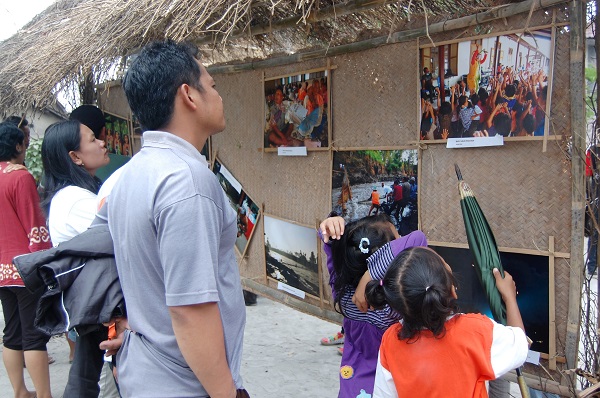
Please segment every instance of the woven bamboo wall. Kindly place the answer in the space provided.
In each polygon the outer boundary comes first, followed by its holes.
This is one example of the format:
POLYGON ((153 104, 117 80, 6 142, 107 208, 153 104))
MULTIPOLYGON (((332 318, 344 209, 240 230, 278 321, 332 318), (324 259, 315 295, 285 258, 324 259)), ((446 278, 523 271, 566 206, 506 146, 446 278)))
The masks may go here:
MULTIPOLYGON (((571 203, 570 165, 566 162, 563 152, 564 140, 548 140, 546 153, 542 141, 507 141, 503 147, 450 150, 443 144, 432 144, 421 147, 420 204, 421 228, 430 240, 453 243, 467 243, 459 205, 454 163, 459 163, 465 178, 471 185, 495 233, 499 246, 547 251, 549 236, 555 236, 555 251, 570 253, 571 203)), ((314 225, 330 211, 331 158, 328 152, 309 152, 308 158, 289 158, 261 152, 263 124, 263 71, 266 79, 326 66, 328 60, 322 59, 262 71, 216 76, 217 85, 224 99, 228 126, 225 132, 213 137, 213 149, 257 203, 263 203, 266 213, 307 225, 314 225)), ((333 57, 329 60, 334 69, 328 84, 332 92, 333 144, 334 148, 406 146, 416 145, 419 116, 418 99, 419 45, 416 41, 394 44, 354 54, 333 57)), ((556 38, 550 134, 568 136, 570 132, 569 75, 569 33, 558 33, 556 38)), ((559 342, 565 340, 569 281, 567 260, 556 259, 555 269, 557 354, 564 355, 564 349, 559 342)), ((265 270, 262 231, 260 224, 241 266, 242 275, 264 283, 265 270)), ((551 25, 553 12, 536 12, 528 20, 528 14, 490 23, 484 26, 494 35, 530 27, 551 25)), ((459 32, 448 32, 432 37, 434 43, 452 40, 465 40, 478 34, 473 28, 459 32)), ((323 276, 324 298, 330 298, 326 272, 323 276)), ((557 10, 555 22, 559 23, 566 20, 562 9, 557 10)), ((431 42, 427 38, 420 38, 420 46, 431 42)), ((320 302, 307 298, 307 302, 319 306, 320 302)))
MULTIPOLYGON (((570 164, 564 160, 564 140, 548 140, 546 153, 542 141, 506 141, 504 147, 462 149, 456 150, 446 149, 444 144, 421 145, 419 185, 421 228, 433 242, 466 243, 454 168, 455 162, 460 166, 465 179, 472 187, 494 231, 499 246, 547 251, 549 236, 555 236, 555 251, 568 253, 571 249, 571 193, 570 164)), ((214 153, 242 185, 252 199, 271 215, 309 226, 314 226, 330 212, 331 153, 327 151, 310 151, 307 157, 280 157, 274 152, 263 153, 264 105, 263 76, 267 79, 327 66, 327 58, 250 72, 213 76, 224 102, 227 130, 211 138, 214 153)), ((419 112, 419 45, 431 44, 428 38, 330 58, 333 71, 328 81, 332 93, 331 102, 333 148, 363 147, 417 146, 419 112)), ((570 135, 569 70, 569 35, 560 30, 556 37, 550 135, 570 135)), ((451 40, 467 40, 489 29, 493 36, 526 27, 546 26, 552 23, 553 10, 541 10, 530 17, 526 14, 489 23, 480 28, 442 33, 431 38, 435 44, 451 40)), ((569 261, 557 258, 555 266, 555 300, 557 345, 558 355, 565 355, 561 342, 565 342, 569 284, 569 261)), ((244 259, 240 260, 240 271, 243 277, 275 289, 275 284, 266 278, 262 219, 258 224, 244 259)), ((116 102, 106 101, 102 105, 114 114, 124 115, 121 95, 114 95, 116 102)), ((331 298, 326 270, 322 275, 323 299, 328 302, 331 298)), ((308 297, 305 302, 318 308, 331 308, 328 303, 308 297)), ((556 8, 555 23, 567 21, 563 8, 556 8)), ((418 23, 414 20, 406 24, 410 27, 418 23)))

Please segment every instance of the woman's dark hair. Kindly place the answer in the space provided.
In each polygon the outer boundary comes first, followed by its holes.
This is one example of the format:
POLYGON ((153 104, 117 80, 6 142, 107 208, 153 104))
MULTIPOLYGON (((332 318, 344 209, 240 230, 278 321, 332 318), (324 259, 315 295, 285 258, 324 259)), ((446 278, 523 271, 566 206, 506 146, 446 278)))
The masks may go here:
POLYGON ((51 201, 55 194, 63 188, 73 185, 90 191, 97 194, 100 184, 100 180, 91 175, 83 166, 76 165, 72 160, 69 154, 70 151, 76 151, 80 149, 81 136, 80 132, 81 124, 75 120, 69 120, 55 123, 49 126, 45 132, 41 150, 43 169, 42 181, 41 184, 43 188, 41 206, 48 216, 51 201))
POLYGON ((17 150, 16 145, 23 145, 24 141, 24 133, 14 124, 10 122, 4 122, 0 124, 0 161, 8 161, 16 157, 20 154, 17 150))
POLYGON ((373 280, 366 285, 366 298, 370 305, 377 309, 381 308, 387 304, 394 310, 403 316, 403 325, 398 336, 400 340, 417 340, 420 335, 420 331, 426 329, 431 331, 435 337, 442 338, 445 332, 445 322, 447 317, 458 312, 457 302, 453 294, 453 286, 457 285, 452 273, 447 270, 444 261, 433 251, 424 247, 412 247, 401 252, 391 263, 382 281, 373 280))
POLYGON ((459 101, 458 103, 460 107, 461 107, 466 104, 468 106, 466 107, 471 107, 471 104, 468 103, 468 97, 464 95, 463 95, 459 97, 459 101))
POLYGON ((340 302, 345 292, 357 286, 361 278, 367 270, 367 258, 381 247, 395 238, 392 229, 392 219, 386 214, 379 214, 374 216, 370 216, 348 223, 345 227, 345 231, 340 240, 332 240, 331 245, 333 265, 335 272, 334 291, 335 295, 334 306, 337 311, 344 315, 340 302))
POLYGON ((22 127, 28 126, 29 122, 24 118, 17 116, 13 116, 6 117, 5 122, 11 123, 15 125, 19 128, 24 128, 22 127))

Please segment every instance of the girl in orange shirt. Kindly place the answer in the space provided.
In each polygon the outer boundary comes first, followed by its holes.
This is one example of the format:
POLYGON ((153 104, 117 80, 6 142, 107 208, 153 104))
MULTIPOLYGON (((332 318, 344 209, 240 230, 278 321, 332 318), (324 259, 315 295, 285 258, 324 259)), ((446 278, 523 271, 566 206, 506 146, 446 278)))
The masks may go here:
POLYGON ((497 287, 506 305, 508 327, 504 326, 481 314, 458 314, 456 284, 450 268, 440 256, 431 249, 423 247, 414 247, 402 251, 392 262, 383 279, 370 281, 367 285, 366 296, 369 303, 376 309, 388 303, 391 308, 404 316, 401 322, 390 327, 384 334, 380 348, 373 397, 396 397, 419 396, 431 398, 447 398, 488 397, 484 381, 494 379, 523 364, 527 356, 528 346, 520 313, 516 299, 516 288, 511 276, 506 271, 504 280, 498 270, 494 269, 497 287))

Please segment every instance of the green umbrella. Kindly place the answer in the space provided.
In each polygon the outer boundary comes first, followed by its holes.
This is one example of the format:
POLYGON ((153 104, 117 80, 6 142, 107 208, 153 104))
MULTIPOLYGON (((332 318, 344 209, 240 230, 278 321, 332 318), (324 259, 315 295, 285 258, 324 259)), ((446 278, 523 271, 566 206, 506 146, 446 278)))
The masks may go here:
MULTIPOLYGON (((474 259, 475 271, 487 297, 493 317, 498 322, 506 326, 506 308, 499 292, 496 287, 493 269, 497 267, 504 278, 504 271, 501 262, 499 251, 492 231, 470 187, 463 179, 459 167, 455 164, 456 175, 459 181, 458 185, 461 198, 460 203, 469 247, 474 259)), ((529 398, 529 390, 521 373, 520 369, 516 369, 519 387, 524 398, 529 398)))

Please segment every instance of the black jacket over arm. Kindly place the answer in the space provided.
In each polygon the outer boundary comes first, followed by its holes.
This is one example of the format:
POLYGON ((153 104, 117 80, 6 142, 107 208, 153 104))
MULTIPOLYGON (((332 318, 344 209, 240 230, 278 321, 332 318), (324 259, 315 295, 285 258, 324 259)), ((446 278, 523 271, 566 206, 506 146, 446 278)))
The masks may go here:
POLYGON ((14 263, 28 290, 35 291, 44 285, 47 289, 39 302, 34 325, 39 329, 50 335, 59 334, 76 327, 79 334, 85 334, 88 329, 96 329, 97 325, 108 321, 114 316, 125 316, 125 304, 115 264, 113 242, 107 224, 93 226, 81 234, 51 249, 14 257, 14 263))

